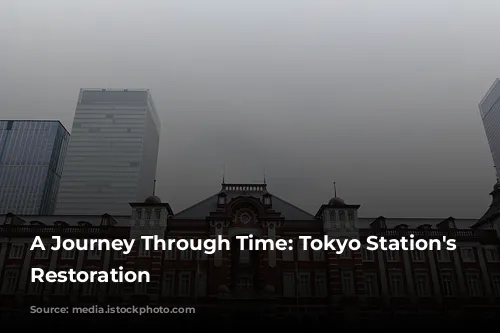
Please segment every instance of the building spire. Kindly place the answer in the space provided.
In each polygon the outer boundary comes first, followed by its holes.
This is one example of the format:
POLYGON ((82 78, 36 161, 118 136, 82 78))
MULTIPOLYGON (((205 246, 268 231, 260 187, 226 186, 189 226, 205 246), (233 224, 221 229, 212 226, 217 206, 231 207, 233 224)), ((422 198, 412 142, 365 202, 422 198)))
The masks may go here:
POLYGON ((154 197, 155 193, 156 185, 156 180, 155 178, 153 186, 153 190, 152 194, 154 197))
POLYGON ((226 168, 226 164, 223 165, 222 179, 222 183, 224 186, 225 182, 225 178, 226 168))
POLYGON ((333 184, 334 198, 337 198, 337 192, 336 183, 334 180, 333 184))
POLYGON ((264 167, 263 172, 263 183, 266 184, 266 170, 264 167))

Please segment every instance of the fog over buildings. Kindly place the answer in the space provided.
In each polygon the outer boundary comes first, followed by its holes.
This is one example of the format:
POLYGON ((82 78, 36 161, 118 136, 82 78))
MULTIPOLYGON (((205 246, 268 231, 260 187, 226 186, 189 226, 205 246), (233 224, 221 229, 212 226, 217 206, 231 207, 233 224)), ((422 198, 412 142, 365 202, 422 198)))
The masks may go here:
POLYGON ((0 113, 3 119, 59 119, 70 130, 80 87, 150 88, 162 124, 156 193, 177 211, 219 190, 224 166, 228 182, 262 181, 265 168, 270 191, 313 213, 332 196, 332 182, 337 181, 339 195, 348 202, 361 204, 360 216, 480 217, 490 203, 488 195, 496 179, 493 164, 478 108, 479 102, 500 72, 500 45, 495 44, 499 27, 500 3, 493 1, 306 1, 242 1, 216 0, 205 3, 184 1, 88 1, 81 3, 70 1, 6 1, 0 2, 0 113))

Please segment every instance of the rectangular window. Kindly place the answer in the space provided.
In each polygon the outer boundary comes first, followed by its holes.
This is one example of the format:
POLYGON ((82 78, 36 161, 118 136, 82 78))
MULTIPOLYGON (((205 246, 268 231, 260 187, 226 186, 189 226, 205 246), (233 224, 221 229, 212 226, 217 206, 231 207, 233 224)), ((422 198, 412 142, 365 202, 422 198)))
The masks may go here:
POLYGON ((163 284, 163 296, 173 296, 174 294, 174 272, 170 271, 166 271, 165 273, 164 271, 163 284))
POLYGON ((313 250, 313 260, 316 261, 324 261, 325 259, 324 251, 322 250, 316 250, 318 251, 313 250))
POLYGON ((373 262, 375 255, 374 257, 375 252, 373 251, 367 250, 366 248, 362 248, 362 261, 369 262, 373 262))
POLYGON ((310 297, 311 295, 311 287, 310 274, 308 273, 299 273, 298 276, 298 293, 300 297, 310 297))
POLYGON ((110 283, 110 286, 109 291, 110 295, 122 295, 123 291, 123 284, 121 283, 110 283))
POLYGON ((241 249, 239 252, 239 260, 240 264, 246 264, 250 263, 250 250, 246 249, 241 249))
POLYGON ((176 258, 176 252, 175 248, 173 248, 170 250, 167 249, 165 253, 165 259, 168 260, 175 260, 176 258))
POLYGON ((151 251, 149 248, 147 251, 145 246, 147 244, 143 242, 140 242, 139 247, 139 257, 150 257, 151 255, 151 251))
POLYGON ((48 248, 47 248, 44 250, 37 248, 35 252, 35 259, 49 259, 49 257, 50 253, 48 248))
POLYGON ((461 253, 462 261, 465 262, 474 262, 475 260, 474 255, 473 248, 469 247, 463 247, 465 248, 461 248, 461 253))
POLYGON ((12 244, 11 247, 9 255, 10 260, 11 259, 22 259, 23 257, 24 248, 24 244, 12 244))
POLYGON ((124 251, 115 251, 114 254, 114 259, 117 260, 121 260, 126 259, 127 256, 122 252, 124 251))
POLYGON ((141 295, 147 294, 148 292, 148 284, 146 281, 142 281, 140 282, 136 282, 135 287, 135 293, 141 295))
POLYGON ((453 278, 451 273, 446 272, 442 272, 440 275, 442 293, 444 297, 453 297, 455 294, 455 288, 453 278))
POLYGON ((322 273, 318 272, 315 275, 315 293, 317 297, 326 297, 327 295, 327 280, 326 273, 322 273))
POLYGON ((369 297, 378 297, 379 293, 378 290, 377 275, 374 273, 365 273, 364 275, 366 296, 369 297))
POLYGON ((423 273, 417 273, 415 274, 415 278, 416 292, 418 297, 426 297, 430 296, 430 289, 428 275, 429 274, 421 272, 423 273))
POLYGON ((290 248, 285 249, 287 250, 282 251, 282 257, 283 261, 293 261, 294 259, 294 255, 293 248, 291 251, 290 248))
POLYGON ((493 291, 496 297, 500 297, 500 274, 493 274, 491 279, 492 281, 493 291))
POLYGON ((253 280, 251 276, 241 276, 237 278, 236 283, 236 289, 241 290, 252 290, 253 288, 253 280))
POLYGON ((342 283, 342 289, 343 295, 345 295, 349 296, 354 295, 354 279, 353 272, 351 271, 342 271, 341 275, 342 283))
POLYGON ((70 283, 68 282, 65 282, 61 283, 55 283, 55 286, 54 293, 58 295, 65 295, 69 294, 70 287, 70 283))
POLYGON ((424 262, 424 253, 421 251, 417 250, 413 250, 412 252, 411 250, 412 260, 415 262, 424 262))
POLYGON ((101 251, 96 249, 94 249, 89 252, 88 259, 95 260, 97 260, 101 258, 101 251))
POLYGON ((193 258, 193 253, 191 249, 185 249, 187 250, 180 251, 181 255, 181 260, 192 260, 193 258))
POLYGON ((88 283, 84 283, 83 286, 82 294, 88 296, 92 296, 96 295, 100 284, 99 282, 86 282, 88 283))
POLYGON ((387 250, 389 251, 384 251, 386 252, 386 256, 387 262, 398 262, 399 260, 399 251, 395 251, 387 250))
POLYGON ((343 259, 351 259, 352 257, 350 249, 346 247, 342 253, 340 254, 340 258, 343 259))
POLYGON ((438 262, 450 262, 450 255, 449 251, 444 248, 437 252, 437 258, 438 262))
POLYGON ((39 281, 34 281, 36 282, 29 282, 29 293, 34 295, 38 295, 42 293, 44 285, 45 284, 39 281))
POLYGON ((401 297, 405 295, 404 289, 403 278, 401 273, 399 272, 391 272, 389 275, 389 279, 391 296, 396 297, 401 297))
POLYGON ((197 292, 199 296, 206 296, 207 290, 207 275, 204 273, 202 272, 198 274, 197 285, 197 292))
POLYGON ((303 240, 299 239, 298 244, 298 249, 297 247, 298 255, 298 260, 301 261, 308 261, 309 259, 309 254, 308 250, 304 250, 303 248, 304 242, 303 240))
POLYGON ((480 278, 478 273, 470 272, 465 273, 465 278, 469 295, 471 297, 481 297, 482 295, 480 282, 480 278))
POLYGON ((486 258, 488 262, 496 262, 500 261, 499 253, 497 248, 487 248, 486 250, 485 248, 486 258))
POLYGON ((17 269, 10 269, 5 271, 2 286, 2 293, 7 294, 11 294, 15 292, 17 288, 18 275, 19 273, 17 269))
POLYGON ((67 260, 71 260, 75 259, 76 254, 76 250, 62 250, 61 257, 62 259, 67 260))
POLYGON ((295 297, 296 295, 295 282, 295 274, 290 272, 283 274, 283 296, 286 297, 295 297))
POLYGON ((188 296, 190 295, 191 287, 191 272, 181 272, 179 275, 179 281, 178 292, 179 296, 188 296))

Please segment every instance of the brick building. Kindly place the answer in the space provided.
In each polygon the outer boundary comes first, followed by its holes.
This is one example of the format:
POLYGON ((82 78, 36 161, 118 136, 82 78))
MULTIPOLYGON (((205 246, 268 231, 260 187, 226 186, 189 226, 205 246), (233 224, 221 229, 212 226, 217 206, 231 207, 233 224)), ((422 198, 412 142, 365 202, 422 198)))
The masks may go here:
POLYGON ((194 306, 198 308, 257 311, 278 316, 319 316, 337 313, 354 312, 371 316, 386 311, 416 311, 422 313, 461 310, 470 308, 495 311, 500 300, 500 262, 499 249, 500 217, 500 184, 494 186, 492 204, 484 216, 476 220, 455 219, 451 217, 441 219, 391 218, 358 218, 359 205, 348 204, 337 196, 321 206, 316 215, 312 215, 268 192, 266 184, 223 184, 219 192, 176 214, 156 196, 149 197, 142 203, 131 203, 131 216, 28 216, 4 215, 0 230, 0 306, 9 309, 38 302, 135 304, 144 303, 171 306, 194 306), (143 235, 158 235, 165 238, 212 238, 220 234, 234 241, 234 236, 247 234, 260 238, 295 239, 300 236, 365 239, 371 235, 398 238, 412 234, 417 238, 456 238, 458 247, 456 251, 367 251, 345 252, 341 255, 319 251, 306 252, 296 248, 292 251, 241 251, 234 248, 209 255, 194 251, 148 251, 138 246, 127 257, 120 253, 28 251, 35 235, 48 239, 55 234, 69 238, 136 238, 143 235), (48 270, 107 270, 120 266, 133 270, 149 270, 152 279, 150 283, 125 284, 29 283, 30 267, 42 267, 48 270))

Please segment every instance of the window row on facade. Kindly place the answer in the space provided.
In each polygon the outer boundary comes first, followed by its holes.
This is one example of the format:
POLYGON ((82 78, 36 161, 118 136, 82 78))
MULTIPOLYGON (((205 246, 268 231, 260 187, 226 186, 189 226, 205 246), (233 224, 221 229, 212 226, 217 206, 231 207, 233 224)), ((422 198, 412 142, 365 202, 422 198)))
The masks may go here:
MULTIPOLYGON (((207 296, 207 276, 204 272, 185 270, 178 271, 170 270, 164 270, 161 285, 151 288, 151 284, 144 282, 135 283, 132 290, 133 294, 160 294, 166 297, 182 297, 207 296)), ((314 297, 325 297, 329 295, 327 273, 320 271, 284 271, 282 278, 282 296, 303 298, 314 297)), ((80 295, 96 295, 103 284, 97 282, 77 284, 71 283, 51 283, 28 282, 25 294, 38 295, 48 291, 43 289, 52 286, 51 294, 58 295, 67 295, 79 285, 82 287, 78 290, 80 295)), ((415 296, 420 297, 433 297, 437 291, 432 283, 429 272, 422 270, 416 270, 413 274, 415 296)), ((409 296, 407 289, 405 276, 401 270, 390 270, 388 274, 388 292, 390 297, 405 297, 409 296)), ((439 275, 439 288, 443 297, 460 297, 460 291, 458 287, 456 274, 449 270, 440 270, 439 275)), ((464 272, 466 290, 469 297, 481 297, 488 296, 483 289, 479 272, 471 270, 464 272)), ((364 295, 368 297, 382 297, 379 273, 367 271, 363 273, 364 295)), ((2 294, 14 294, 19 288, 20 268, 9 268, 5 270, 1 290, 2 294)), ((355 282, 355 273, 351 270, 347 269, 340 272, 341 296, 356 296, 355 282)), ((105 293, 109 295, 122 295, 125 284, 115 283, 110 283, 105 286, 105 293)), ((500 297, 500 273, 495 273, 490 276, 493 292, 496 297, 500 297)), ((253 282, 251 278, 235 280, 235 288, 238 290, 253 289, 253 282)))

